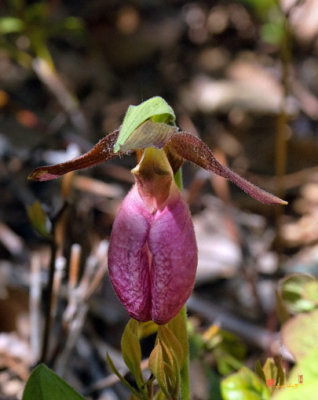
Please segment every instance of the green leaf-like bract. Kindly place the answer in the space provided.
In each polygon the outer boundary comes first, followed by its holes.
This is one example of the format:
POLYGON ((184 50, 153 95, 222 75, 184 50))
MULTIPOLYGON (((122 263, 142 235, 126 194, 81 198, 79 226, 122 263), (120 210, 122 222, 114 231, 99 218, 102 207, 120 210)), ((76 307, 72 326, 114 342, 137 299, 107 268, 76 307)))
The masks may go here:
POLYGON ((38 201, 37 201, 32 204, 33 205, 27 206, 27 213, 30 221, 34 229, 42 236, 48 238, 50 238, 50 233, 49 228, 50 222, 46 214, 41 205, 38 201))
POLYGON ((161 326, 159 326, 158 331, 158 337, 162 343, 164 343, 175 358, 178 368, 182 369, 181 368, 183 365, 185 360, 184 353, 183 349, 179 340, 169 328, 165 325, 161 326))
POLYGON ((43 364, 36 367, 30 376, 26 384, 22 400, 60 400, 64 399, 71 400, 84 400, 84 398, 79 394, 69 385, 61 378, 51 370, 43 364))
POLYGON ((162 347, 160 343, 158 343, 154 348, 151 353, 149 359, 149 368, 157 380, 159 386, 162 391, 166 396, 166 398, 170 399, 170 395, 168 389, 167 381, 165 373, 164 364, 163 351, 162 347))
POLYGON ((121 341, 121 349, 124 361, 136 380, 138 387, 141 388, 143 384, 143 379, 140 365, 141 361, 141 349, 138 335, 140 322, 139 322, 131 318, 125 328, 121 341))

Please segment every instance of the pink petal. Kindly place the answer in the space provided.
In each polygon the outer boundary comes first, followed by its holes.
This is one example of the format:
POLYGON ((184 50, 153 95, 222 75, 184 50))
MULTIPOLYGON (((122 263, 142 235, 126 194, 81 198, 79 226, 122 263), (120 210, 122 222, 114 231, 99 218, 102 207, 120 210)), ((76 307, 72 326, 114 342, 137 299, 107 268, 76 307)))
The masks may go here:
POLYGON ((151 226, 149 236, 149 249, 153 256, 152 271, 152 294, 152 314, 151 319, 158 324, 165 324, 175 316, 181 309, 192 292, 194 284, 197 265, 197 249, 193 225, 188 207, 179 195, 177 201, 172 204, 167 206, 155 215, 153 223, 151 226))
POLYGON ((152 215, 148 212, 143 203, 135 185, 125 198, 115 220, 113 225, 108 255, 108 264, 110 277, 116 293, 130 315, 134 318, 141 321, 147 321, 151 319, 151 304, 149 262, 149 256, 146 242, 149 232, 152 215))
POLYGON ((110 278, 118 296, 130 315, 137 320, 144 321, 152 320, 159 324, 165 324, 178 313, 190 295, 194 285, 197 262, 197 250, 194 232, 189 210, 178 191, 173 193, 166 206, 160 211, 151 214, 142 200, 135 185, 126 197, 117 216, 113 226, 108 257, 110 278))

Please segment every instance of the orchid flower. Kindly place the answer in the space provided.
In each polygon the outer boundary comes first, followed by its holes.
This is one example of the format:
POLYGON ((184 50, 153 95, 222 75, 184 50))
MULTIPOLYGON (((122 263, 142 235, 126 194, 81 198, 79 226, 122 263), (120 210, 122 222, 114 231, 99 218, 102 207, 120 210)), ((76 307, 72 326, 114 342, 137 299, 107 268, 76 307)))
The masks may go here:
POLYGON ((57 178, 65 173, 93 166, 135 150, 144 150, 138 166, 132 170, 136 183, 126 197, 114 221, 108 255, 108 262, 111 281, 120 300, 132 317, 140 321, 152 320, 158 324, 165 324, 178 313, 190 295, 194 285, 197 262, 197 249, 193 227, 189 211, 174 180, 174 176, 186 159, 205 169, 230 180, 255 199, 266 204, 286 204, 286 202, 254 185, 217 161, 208 146, 195 136, 178 130, 174 123, 175 117, 171 108, 161 97, 155 97, 137 106, 130 106, 125 117, 122 127, 103 138, 87 153, 70 161, 51 166, 45 166, 35 169, 29 178, 38 181, 45 181, 57 178))

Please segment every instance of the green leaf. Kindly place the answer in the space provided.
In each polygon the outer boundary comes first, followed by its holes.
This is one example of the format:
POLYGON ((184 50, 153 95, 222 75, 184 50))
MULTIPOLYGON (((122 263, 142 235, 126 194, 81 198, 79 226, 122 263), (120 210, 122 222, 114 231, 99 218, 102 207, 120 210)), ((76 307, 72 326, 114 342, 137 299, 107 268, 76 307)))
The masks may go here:
POLYGON ((23 400, 59 400, 63 399, 72 400, 84 400, 84 398, 79 394, 61 378, 57 375, 51 370, 43 364, 38 365, 34 370, 27 381, 23 395, 23 400))
POLYGON ((49 8, 48 4, 44 2, 35 2, 31 4, 25 9, 26 13, 26 17, 29 22, 34 23, 47 23, 49 8))
POLYGON ((190 360, 192 360, 200 357, 205 348, 205 343, 201 335, 194 333, 193 333, 189 335, 189 350, 190 360))
POLYGON ((265 42, 278 45, 278 44, 282 43, 286 33, 284 23, 283 19, 276 21, 272 22, 268 22, 263 25, 260 32, 262 40, 265 42))
POLYGON ((280 281, 280 295, 288 311, 293 314, 311 310, 315 308, 315 304, 311 301, 304 298, 303 295, 304 286, 308 283, 315 280, 313 276, 306 274, 294 274, 287 277, 280 281))
POLYGON ((111 370, 119 379, 134 395, 138 398, 140 397, 138 391, 123 377, 115 366, 111 358, 107 352, 106 359, 107 357, 107 362, 111 370))
POLYGON ((159 386, 162 391, 167 397, 168 399, 171 398, 170 394, 169 394, 164 368, 163 351, 162 347, 160 343, 158 343, 154 348, 150 355, 149 360, 149 368, 152 373, 156 378, 159 386))
POLYGON ((16 33, 21 32, 24 28, 24 24, 22 20, 18 18, 12 17, 4 17, 0 19, 0 33, 6 35, 4 34, 16 33))
POLYGON ((179 312, 173 319, 169 321, 168 326, 167 324, 168 327, 180 343, 183 355, 182 359, 181 360, 181 367, 183 366, 184 362, 188 356, 189 348, 188 336, 187 332, 186 319, 184 319, 181 312, 179 312))
POLYGON ((71 16, 66 18, 65 18, 63 22, 64 27, 68 30, 75 31, 79 31, 84 29, 84 27, 83 23, 80 19, 76 17, 71 16))
POLYGON ((262 379, 266 384, 266 378, 261 364, 259 360, 257 360, 255 366, 255 372, 260 379, 262 379))
POLYGON ((297 364, 292 370, 290 374, 287 382, 280 390, 276 392, 273 398, 275 400, 286 400, 313 399, 317 397, 318 387, 318 371, 317 366, 318 352, 317 348, 311 352, 304 358, 300 360, 297 364), (304 382, 300 384, 300 376, 304 382))
POLYGON ((222 339, 222 340, 219 346, 225 351, 239 360, 243 360, 246 354, 246 347, 239 337, 232 333, 222 329, 220 329, 219 332, 222 339))
POLYGON ((318 310, 315 310, 309 313, 299 314, 294 317, 288 321, 283 325, 282 332, 282 339, 284 344, 291 353, 297 361, 307 356, 312 351, 318 348, 318 310))
POLYGON ((307 283, 303 286, 302 294, 303 298, 311 302, 317 306, 318 304, 318 282, 316 279, 315 281, 311 281, 307 283))
POLYGON ((221 382, 221 390, 222 396, 224 400, 270 400, 270 394, 269 390, 263 381, 259 377, 246 367, 242 367, 238 372, 228 377, 221 382))
POLYGON ((245 355, 246 351, 245 346, 236 335, 226 331, 218 328, 214 335, 211 336, 207 342, 207 349, 211 349, 216 360, 217 366, 218 371, 221 375, 226 376, 236 371, 242 367, 242 361, 245 355))
POLYGON ((183 365, 185 360, 184 353, 181 343, 171 330, 170 330, 167 326, 163 325, 158 327, 158 339, 168 347, 168 348, 173 354, 175 358, 178 365, 179 369, 181 369, 183 365))
POLYGON ((209 395, 208 399, 211 400, 222 400, 221 392, 220 389, 220 385, 221 381, 219 375, 211 368, 206 367, 205 370, 205 374, 208 380, 209 386, 209 395))
POLYGON ((126 148, 125 152, 130 149, 128 148, 133 149, 139 148, 135 146, 131 147, 131 143, 128 147, 127 142, 133 132, 142 124, 149 119, 150 119, 154 122, 162 123, 170 125, 174 125, 175 121, 175 115, 173 110, 162 97, 157 96, 151 98, 136 106, 130 105, 127 111, 120 131, 118 139, 114 147, 114 151, 115 153, 126 148))
POLYGON ((220 375, 225 376, 226 376, 236 371, 241 367, 242 367, 242 362, 222 349, 221 347, 217 347, 217 348, 213 350, 213 354, 216 360, 217 365, 217 369, 220 375))
POLYGON ((166 395, 160 390, 158 390, 154 397, 154 400, 166 400, 166 395))
POLYGON ((265 377, 265 384, 267 381, 267 379, 274 379, 274 380, 276 384, 277 372, 277 368, 275 362, 273 358, 267 358, 265 363, 263 367, 263 369, 265 377))
POLYGON ((136 379, 137 387, 141 388, 144 384, 142 373, 140 365, 141 361, 141 349, 139 339, 139 327, 140 323, 134 319, 130 319, 128 323, 125 328, 121 341, 121 349, 123 358, 127 366, 136 379))
POLYGON ((267 358, 265 363, 263 367, 262 368, 259 362, 256 365, 256 371, 258 376, 266 383, 269 388, 269 389, 272 393, 275 389, 275 385, 283 385, 285 382, 285 374, 281 365, 281 360, 278 360, 276 363, 273 358, 267 358), (269 381, 273 382, 269 385, 269 381))
POLYGON ((50 238, 51 223, 49 219, 43 209, 40 203, 40 202, 37 201, 31 205, 26 207, 27 209, 27 213, 30 221, 34 229, 42 236, 46 238, 50 238))
POLYGON ((159 341, 160 345, 162 346, 163 354, 163 358, 164 372, 168 390, 169 393, 173 399, 178 397, 178 395, 180 388, 180 369, 174 353, 167 345, 165 342, 159 341))

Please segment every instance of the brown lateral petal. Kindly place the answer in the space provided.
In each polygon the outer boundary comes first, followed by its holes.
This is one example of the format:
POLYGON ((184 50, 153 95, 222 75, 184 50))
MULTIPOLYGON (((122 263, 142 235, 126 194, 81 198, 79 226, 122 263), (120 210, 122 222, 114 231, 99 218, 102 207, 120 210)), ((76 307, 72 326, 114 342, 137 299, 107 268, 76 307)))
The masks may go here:
POLYGON ((249 195, 257 200, 266 204, 288 204, 285 201, 263 190, 251 183, 217 161, 208 146, 198 138, 190 134, 184 133, 180 133, 173 135, 168 145, 172 147, 180 156, 192 162, 205 169, 213 172, 220 176, 221 176, 230 180, 238 186, 249 195))
POLYGON ((32 172, 28 179, 39 181, 45 181, 54 179, 69 172, 93 166, 105 161, 115 158, 122 154, 119 152, 115 154, 113 151, 113 147, 118 138, 119 128, 102 139, 88 152, 79 157, 69 161, 62 163, 50 166, 45 166, 37 168, 32 172))
POLYGON ((183 157, 180 156, 171 145, 170 147, 168 142, 163 148, 168 158, 170 164, 172 168, 174 175, 181 167, 184 161, 183 157))

